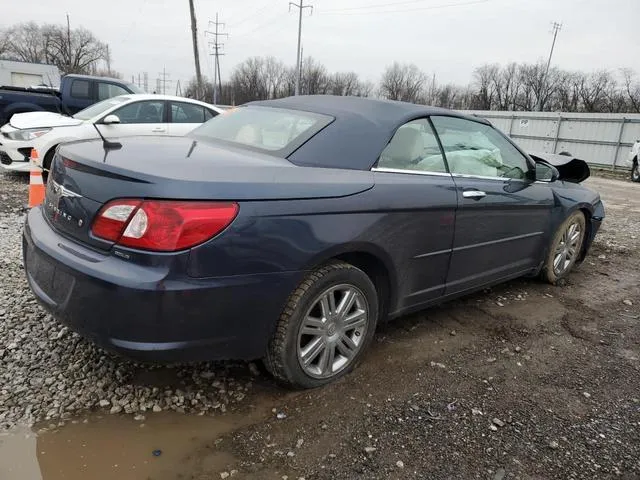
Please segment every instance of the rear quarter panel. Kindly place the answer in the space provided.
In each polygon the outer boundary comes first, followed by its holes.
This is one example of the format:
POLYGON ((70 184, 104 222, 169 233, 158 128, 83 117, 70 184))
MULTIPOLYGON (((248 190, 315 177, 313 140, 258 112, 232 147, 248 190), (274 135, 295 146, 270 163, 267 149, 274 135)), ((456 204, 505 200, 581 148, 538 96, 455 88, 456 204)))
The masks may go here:
POLYGON ((348 197, 287 201, 241 202, 239 216, 222 235, 190 251, 189 275, 200 278, 205 277, 258 274, 293 271, 300 272, 300 279, 310 270, 332 258, 346 253, 361 252, 371 254, 385 265, 392 291, 391 311, 429 300, 426 296, 437 296, 443 291, 449 254, 419 257, 421 255, 450 249, 453 236, 453 216, 456 200, 455 190, 441 178, 427 179, 412 175, 401 175, 397 177, 376 178, 376 184, 372 189, 348 197))

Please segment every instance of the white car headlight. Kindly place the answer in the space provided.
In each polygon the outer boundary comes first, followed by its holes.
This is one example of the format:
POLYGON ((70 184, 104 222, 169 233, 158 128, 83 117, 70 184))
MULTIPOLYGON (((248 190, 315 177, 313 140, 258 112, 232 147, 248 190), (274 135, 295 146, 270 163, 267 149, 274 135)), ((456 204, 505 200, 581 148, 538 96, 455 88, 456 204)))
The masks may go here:
POLYGON ((5 134, 11 139, 14 140, 26 141, 33 140, 45 134, 51 130, 51 128, 39 128, 35 129, 16 130, 5 134))

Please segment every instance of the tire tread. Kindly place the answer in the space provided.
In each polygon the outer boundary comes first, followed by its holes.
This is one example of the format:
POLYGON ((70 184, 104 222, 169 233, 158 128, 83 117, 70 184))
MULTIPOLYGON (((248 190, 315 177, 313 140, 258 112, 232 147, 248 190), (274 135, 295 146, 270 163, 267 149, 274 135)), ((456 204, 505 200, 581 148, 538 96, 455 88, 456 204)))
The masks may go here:
POLYGON ((276 329, 269 343, 267 354, 263 360, 265 367, 277 381, 290 385, 295 385, 287 370, 285 363, 283 360, 285 354, 288 328, 294 314, 295 310, 305 293, 324 277, 333 271, 353 269, 358 270, 355 266, 341 261, 332 261, 309 273, 293 292, 289 297, 277 324, 276 329))

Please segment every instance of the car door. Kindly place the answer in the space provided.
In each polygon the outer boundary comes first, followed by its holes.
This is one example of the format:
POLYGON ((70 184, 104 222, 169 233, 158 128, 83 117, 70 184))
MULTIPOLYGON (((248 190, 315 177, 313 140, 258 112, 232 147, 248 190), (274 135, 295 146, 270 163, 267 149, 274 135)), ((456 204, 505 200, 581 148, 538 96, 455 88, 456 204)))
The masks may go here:
POLYGON ((119 124, 101 125, 101 130, 105 136, 120 137, 136 136, 159 135, 168 135, 166 104, 165 100, 145 100, 127 104, 111 112, 110 115, 116 115, 120 120, 119 124))
POLYGON ((175 136, 183 136, 199 126, 204 122, 214 117, 218 113, 201 105, 187 102, 170 101, 169 118, 169 126, 168 130, 170 135, 175 136))
POLYGON ((554 202, 553 193, 546 184, 537 183, 533 180, 535 167, 506 136, 484 122, 444 116, 432 116, 432 121, 443 148, 446 159, 456 187, 459 208, 456 213, 454 243, 445 294, 453 294, 480 287, 493 282, 521 275, 535 268, 542 258, 551 222, 551 212, 554 202))
POLYGON ((457 198, 453 179, 447 171, 444 159, 428 119, 422 118, 407 123, 399 128, 383 152, 374 168, 375 190, 382 200, 381 208, 386 212, 383 229, 379 233, 379 241, 385 245, 398 269, 398 310, 407 310, 437 299, 443 294, 449 265, 454 232, 454 220, 457 198))

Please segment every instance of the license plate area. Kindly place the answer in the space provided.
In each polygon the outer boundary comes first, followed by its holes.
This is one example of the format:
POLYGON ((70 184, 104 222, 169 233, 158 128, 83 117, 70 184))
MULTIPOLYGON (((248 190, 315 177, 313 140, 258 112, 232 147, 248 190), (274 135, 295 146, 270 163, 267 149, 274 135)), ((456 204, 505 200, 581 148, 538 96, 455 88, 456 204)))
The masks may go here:
POLYGON ((57 305, 66 302, 73 288, 74 282, 73 277, 63 270, 57 267, 44 256, 39 254, 31 244, 26 252, 26 267, 31 279, 42 292, 57 305))

